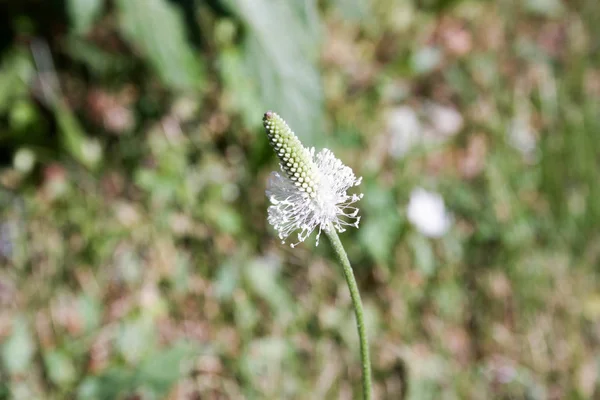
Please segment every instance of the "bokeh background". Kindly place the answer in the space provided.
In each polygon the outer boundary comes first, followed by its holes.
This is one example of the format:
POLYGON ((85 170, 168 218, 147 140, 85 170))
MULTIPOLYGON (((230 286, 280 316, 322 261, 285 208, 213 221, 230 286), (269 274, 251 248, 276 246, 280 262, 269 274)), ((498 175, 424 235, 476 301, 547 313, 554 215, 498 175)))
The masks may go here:
POLYGON ((294 249, 281 244, 266 221, 265 180, 278 164, 261 127, 262 114, 270 108, 284 117, 306 145, 330 148, 362 177, 361 226, 341 235, 353 263, 366 308, 377 399, 589 399, 599 397, 600 291, 597 283, 600 257, 600 3, 596 0, 402 0, 269 1, 265 0, 0 0, 0 399, 353 399, 360 393, 360 370, 357 338, 348 290, 326 240, 315 248, 314 238, 294 249))

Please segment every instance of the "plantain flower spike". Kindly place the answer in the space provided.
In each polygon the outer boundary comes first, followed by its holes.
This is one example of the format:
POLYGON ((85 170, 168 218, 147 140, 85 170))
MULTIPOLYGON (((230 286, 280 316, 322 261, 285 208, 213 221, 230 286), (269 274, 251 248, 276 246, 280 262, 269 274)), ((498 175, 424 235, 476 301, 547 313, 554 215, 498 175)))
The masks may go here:
POLYGON ((309 237, 314 230, 318 230, 316 241, 317 246, 322 230, 336 229, 342 233, 348 225, 358 228, 360 218, 357 208, 352 205, 362 198, 363 194, 346 194, 348 189, 361 183, 362 178, 357 178, 350 167, 346 166, 328 149, 323 149, 316 156, 314 148, 305 148, 283 119, 276 113, 269 111, 264 114, 263 122, 268 138, 280 161, 281 174, 277 172, 272 172, 268 182, 266 194, 271 204, 268 209, 268 222, 277 230, 282 243, 294 232, 298 231, 298 242, 290 244, 292 248, 309 237))

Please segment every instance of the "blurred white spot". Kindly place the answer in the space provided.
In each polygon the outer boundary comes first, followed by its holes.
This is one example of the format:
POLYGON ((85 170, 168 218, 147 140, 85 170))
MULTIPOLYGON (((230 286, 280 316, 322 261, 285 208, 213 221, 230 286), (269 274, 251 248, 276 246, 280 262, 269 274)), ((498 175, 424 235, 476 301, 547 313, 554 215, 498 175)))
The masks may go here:
POLYGON ((515 113, 506 133, 509 144, 522 153, 526 159, 530 159, 534 157, 537 144, 536 134, 531 124, 531 106, 527 96, 527 92, 522 88, 526 85, 522 84, 515 91, 514 95, 515 113))
POLYGON ((139 222, 140 216, 135 206, 129 203, 120 201, 114 203, 114 210, 118 221, 124 226, 130 228, 139 222))
POLYGON ((498 381, 503 384, 507 384, 511 382, 516 378, 517 378, 517 372, 512 366, 506 365, 499 367, 496 372, 497 376, 496 376, 498 381))
POLYGON ((428 191, 422 188, 416 188, 411 193, 410 200, 407 209, 407 215, 408 219, 416 228, 420 232, 425 236, 435 238, 443 236, 449 230, 451 223, 451 217, 446 211, 444 201, 441 195, 437 193, 428 191))
POLYGON ((409 106, 402 106, 393 109, 388 112, 387 119, 387 130, 391 137, 391 141, 389 151, 391 156, 395 158, 401 158, 415 145, 419 143, 422 129, 421 124, 415 111, 409 106))
POLYGON ((442 143, 458 133, 463 128, 464 122, 462 115, 454 107, 441 105, 433 102, 428 102, 416 109, 410 106, 400 106, 392 109, 387 113, 386 120, 387 131, 390 136, 389 154, 396 159, 404 157, 414 147, 419 145, 436 144, 442 143))
POLYGON ((435 103, 427 103, 424 107, 425 114, 426 114, 430 123, 429 129, 426 132, 427 135, 431 135, 437 139, 446 139, 457 134, 463 127, 463 117, 454 107, 446 106, 435 103))
POLYGON ((104 113, 103 120, 105 128, 111 132, 120 133, 127 131, 132 129, 135 123, 135 117, 131 109, 121 105, 114 105, 114 106, 107 108, 104 113))
POLYGON ((16 153, 13 160, 13 164, 15 169, 23 173, 28 173, 33 169, 36 159, 35 154, 30 149, 24 148, 20 148, 16 153))
POLYGON ((222 192, 221 192, 223 200, 227 202, 232 202, 236 200, 239 196, 240 191, 238 186, 236 184, 232 183, 227 183, 222 186, 222 192))
POLYGON ((439 66, 442 60, 442 54, 440 50, 434 47, 424 47, 414 52, 410 60, 411 66, 413 71, 417 73, 424 74, 428 73, 432 71, 439 66))
POLYGON ((102 148, 99 141, 92 139, 86 139, 81 145, 81 152, 85 160, 87 160, 91 165, 95 165, 100 161, 102 154, 102 148))
POLYGON ((533 130, 529 124, 528 120, 522 116, 517 116, 512 121, 508 129, 508 139, 510 144, 524 155, 524 156, 529 157, 533 156, 536 148, 536 138, 533 130))

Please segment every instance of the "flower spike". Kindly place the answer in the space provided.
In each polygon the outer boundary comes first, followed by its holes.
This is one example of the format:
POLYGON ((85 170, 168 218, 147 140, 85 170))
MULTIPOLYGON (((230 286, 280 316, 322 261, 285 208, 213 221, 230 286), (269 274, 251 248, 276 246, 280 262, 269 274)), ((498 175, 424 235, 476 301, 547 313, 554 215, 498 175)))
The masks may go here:
POLYGON ((263 121, 270 143, 280 160, 281 169, 300 191, 307 193, 310 197, 315 197, 318 180, 318 175, 312 162, 314 150, 309 150, 303 147, 300 141, 282 118, 274 112, 268 111, 264 116, 263 121))
POLYGON ((358 226, 360 219, 357 208, 351 205, 362 198, 362 194, 347 195, 346 191, 351 187, 359 185, 362 178, 356 178, 351 168, 345 166, 329 149, 324 149, 315 155, 314 148, 305 148, 283 119, 271 110, 264 114, 263 122, 268 138, 280 161, 280 165, 283 175, 273 171, 269 180, 266 193, 272 205, 268 208, 268 221, 278 232, 283 242, 293 232, 299 230, 298 237, 299 242, 291 245, 293 247, 307 238, 318 227, 317 244, 322 230, 336 229, 340 232, 344 232, 346 226, 358 226))

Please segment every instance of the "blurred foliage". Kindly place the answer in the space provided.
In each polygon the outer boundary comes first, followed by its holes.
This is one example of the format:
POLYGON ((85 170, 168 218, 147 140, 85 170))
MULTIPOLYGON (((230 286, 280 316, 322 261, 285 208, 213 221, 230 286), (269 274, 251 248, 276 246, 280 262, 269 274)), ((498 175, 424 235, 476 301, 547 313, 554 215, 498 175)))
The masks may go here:
POLYGON ((265 182, 277 164, 261 131, 261 116, 269 108, 281 114, 308 146, 328 146, 363 178, 360 228, 343 234, 364 299, 372 346, 376 398, 592 399, 600 397, 600 289, 597 282, 600 263, 600 46, 600 4, 595 0, 403 1, 377 0, 371 3, 352 0, 277 2, 238 0, 63 0, 0 1, 0 399, 202 398, 207 399, 354 398, 359 389, 358 345, 348 291, 326 243, 314 247, 314 238, 293 250, 281 244, 266 222, 265 182), (452 229, 439 239, 428 238, 412 225, 405 210, 412 190, 418 186, 441 193, 452 216, 452 229))

